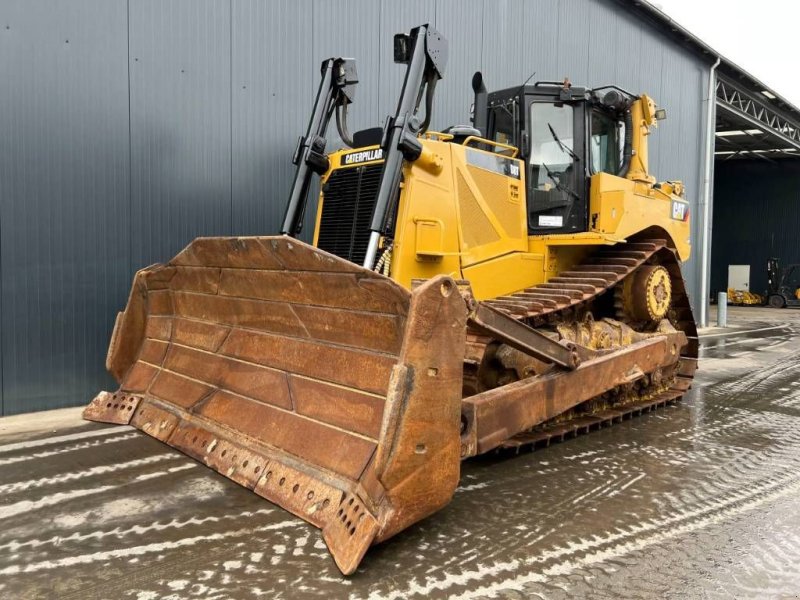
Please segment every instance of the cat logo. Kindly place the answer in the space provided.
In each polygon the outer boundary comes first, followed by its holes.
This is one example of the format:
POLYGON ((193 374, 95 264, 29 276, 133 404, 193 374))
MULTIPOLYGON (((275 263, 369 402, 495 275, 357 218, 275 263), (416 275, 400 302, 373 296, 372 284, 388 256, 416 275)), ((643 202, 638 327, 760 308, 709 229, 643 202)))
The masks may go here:
POLYGON ((383 152, 381 148, 359 151, 349 153, 342 156, 341 164, 346 165, 351 165, 380 160, 383 158, 383 152))
POLYGON ((687 221, 689 216, 689 203, 673 200, 671 206, 671 218, 675 220, 682 221, 687 221))

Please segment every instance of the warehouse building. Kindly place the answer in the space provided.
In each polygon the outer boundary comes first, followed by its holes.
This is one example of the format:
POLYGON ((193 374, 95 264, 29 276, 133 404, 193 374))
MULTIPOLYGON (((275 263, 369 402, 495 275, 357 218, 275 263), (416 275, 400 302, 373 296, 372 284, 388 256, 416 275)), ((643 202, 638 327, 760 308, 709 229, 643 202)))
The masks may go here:
MULTIPOLYGON (((520 85, 526 81, 568 79, 590 87, 611 84, 650 95, 669 112, 651 141, 651 170, 661 179, 683 179, 691 206, 694 251, 684 270, 699 320, 705 320, 707 300, 726 261, 755 257, 753 236, 763 234, 741 226, 740 220, 714 217, 714 240, 721 239, 719 257, 711 252, 715 150, 719 161, 716 186, 724 192, 724 215, 748 214, 774 206, 785 235, 799 215, 791 203, 800 170, 796 165, 798 111, 769 88, 725 60, 646 2, 623 0, 405 0, 401 1, 243 0, 75 0, 71 2, 7 0, 0 10, 0 277, 0 415, 82 404, 112 383, 103 366, 115 314, 124 307, 135 270, 168 259, 196 236, 273 234, 278 230, 293 172, 290 157, 310 113, 322 58, 346 55, 357 59, 360 83, 351 116, 351 130, 380 125, 394 108, 404 72, 392 62, 392 34, 429 21, 449 39, 450 55, 445 78, 437 88, 433 128, 468 122, 471 99, 470 78, 481 69, 491 90, 520 85), (775 182, 768 199, 760 185, 760 209, 750 201, 757 188, 744 185, 754 176, 775 182), (721 131, 745 131, 745 145, 733 146, 735 135, 713 135, 721 131)), ((774 238, 769 251, 790 255, 783 239, 774 238)))

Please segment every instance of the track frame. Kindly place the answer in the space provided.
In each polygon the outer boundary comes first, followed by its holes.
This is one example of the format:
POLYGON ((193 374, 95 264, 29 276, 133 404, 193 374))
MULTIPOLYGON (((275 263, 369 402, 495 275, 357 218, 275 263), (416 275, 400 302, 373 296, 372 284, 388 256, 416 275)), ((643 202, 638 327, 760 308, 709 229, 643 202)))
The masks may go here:
MULTIPOLYGON (((696 327, 676 252, 665 239, 650 239, 642 236, 627 243, 598 250, 574 268, 543 284, 486 302, 491 307, 534 327, 550 324, 568 318, 589 307, 591 302, 607 293, 615 294, 614 304, 619 320, 626 321, 619 293, 624 281, 646 264, 660 264, 669 271, 673 288, 672 306, 668 317, 678 333, 661 335, 583 363, 575 372, 559 371, 532 377, 465 397, 462 401, 462 459, 498 449, 520 450, 549 444, 552 439, 558 440, 678 401, 689 388, 697 365, 698 341, 696 327), (594 411, 580 411, 594 401, 601 408, 594 411), (654 373, 665 373, 665 378, 646 379, 654 373), (648 380, 650 385, 636 384, 648 380)), ((468 330, 465 375, 479 364, 487 345, 493 341, 483 330, 468 330)))

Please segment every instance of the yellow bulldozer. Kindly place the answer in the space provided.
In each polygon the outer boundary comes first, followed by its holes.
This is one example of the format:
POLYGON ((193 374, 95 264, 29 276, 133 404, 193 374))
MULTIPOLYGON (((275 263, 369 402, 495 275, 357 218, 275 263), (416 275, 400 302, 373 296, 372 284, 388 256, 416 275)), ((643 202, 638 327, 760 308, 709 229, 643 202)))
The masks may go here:
POLYGON ((116 392, 101 392, 83 412, 89 420, 133 425, 318 527, 340 571, 352 574, 371 545, 383 541, 448 504, 458 484, 461 460, 491 451, 535 447, 676 401, 689 389, 697 363, 697 332, 679 265, 689 257, 689 208, 680 181, 657 182, 648 169, 648 137, 665 113, 647 95, 634 95, 614 86, 590 90, 563 82, 540 82, 488 93, 479 72, 473 77, 474 108, 470 125, 429 131, 436 83, 445 73, 448 42, 432 26, 423 25, 394 37, 394 59, 407 69, 396 112, 383 127, 349 134, 346 117, 358 80, 353 59, 326 59, 310 123, 293 156, 297 168, 280 236, 197 238, 169 262, 137 272, 128 301, 115 324, 105 365, 121 385, 116 392), (319 174, 321 186, 315 221, 305 212, 311 181, 319 174), (328 153, 326 131, 334 116, 344 148, 328 153), (304 222, 314 222, 313 245, 296 239, 304 222))

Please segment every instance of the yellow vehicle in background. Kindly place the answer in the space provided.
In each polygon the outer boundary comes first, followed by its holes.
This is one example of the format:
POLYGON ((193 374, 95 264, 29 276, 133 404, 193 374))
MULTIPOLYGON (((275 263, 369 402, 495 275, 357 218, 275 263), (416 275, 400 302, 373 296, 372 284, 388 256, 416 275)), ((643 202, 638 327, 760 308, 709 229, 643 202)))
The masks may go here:
POLYGON ((729 304, 742 306, 763 305, 765 301, 764 297, 759 294, 745 290, 738 290, 731 288, 727 288, 727 303, 729 304))

